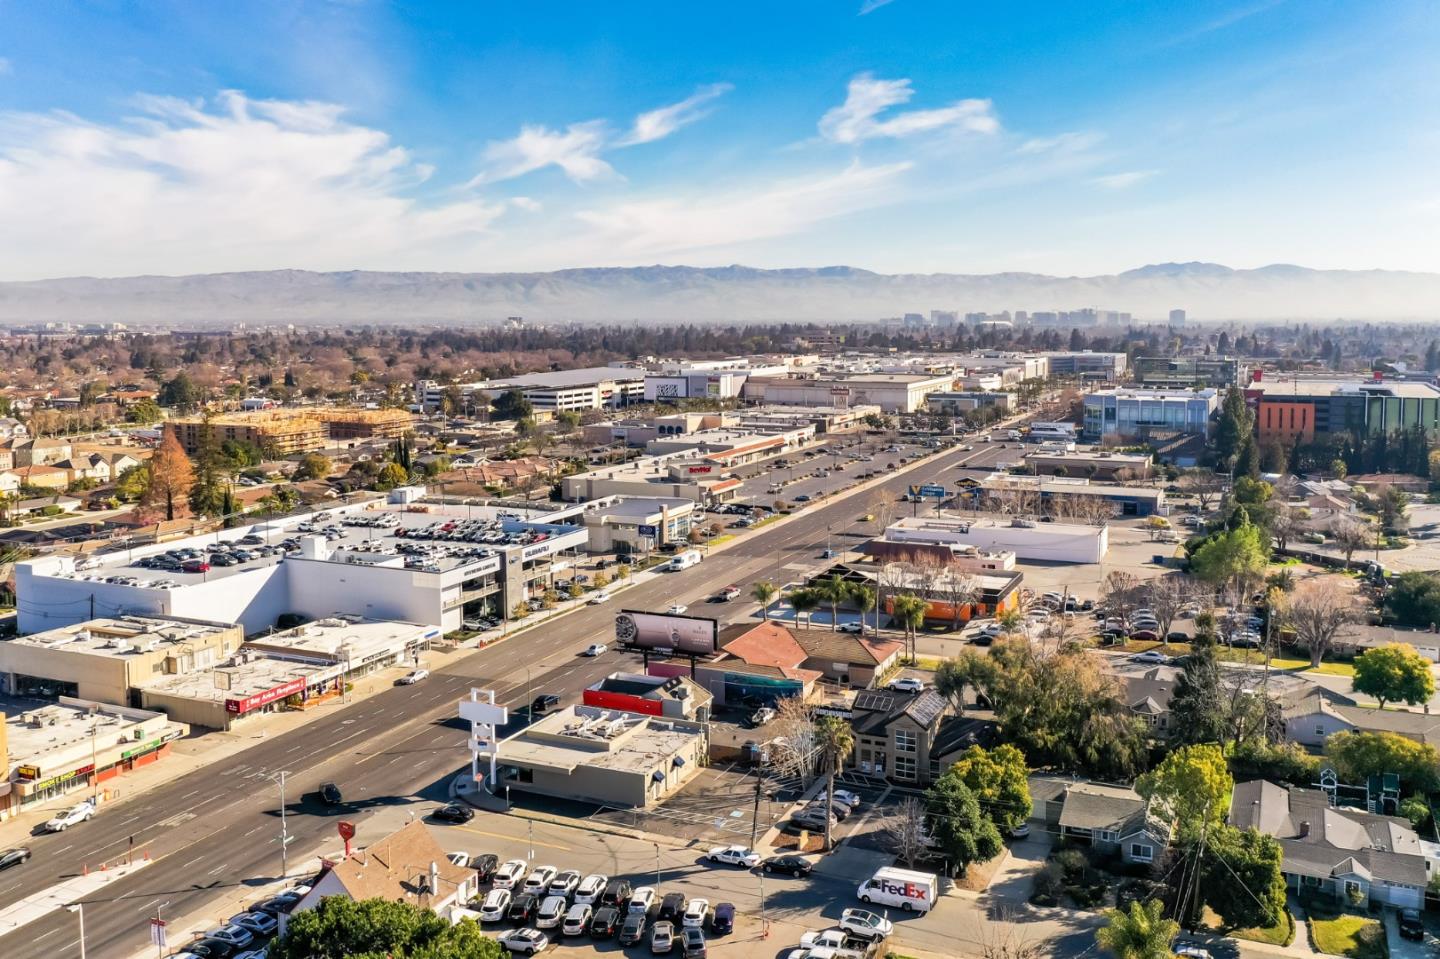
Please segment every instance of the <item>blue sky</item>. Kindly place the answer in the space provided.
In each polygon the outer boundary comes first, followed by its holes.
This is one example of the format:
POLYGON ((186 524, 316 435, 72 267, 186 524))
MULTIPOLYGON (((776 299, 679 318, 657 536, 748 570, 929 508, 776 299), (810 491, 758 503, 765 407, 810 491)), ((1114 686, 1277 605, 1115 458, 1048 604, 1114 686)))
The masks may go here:
POLYGON ((839 263, 890 272, 1110 273, 1161 260, 1211 260, 1243 268, 1283 261, 1318 267, 1440 270, 1440 60, 1440 20, 1429 0, 1005 3, 851 0, 753 4, 599 3, 161 2, 0 0, 0 279, 270 269, 526 270, 659 263, 819 266, 839 263))

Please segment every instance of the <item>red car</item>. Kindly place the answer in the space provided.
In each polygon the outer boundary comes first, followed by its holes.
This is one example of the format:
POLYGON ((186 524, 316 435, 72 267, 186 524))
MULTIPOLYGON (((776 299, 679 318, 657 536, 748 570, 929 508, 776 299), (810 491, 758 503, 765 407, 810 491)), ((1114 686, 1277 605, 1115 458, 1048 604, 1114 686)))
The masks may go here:
POLYGON ((1148 629, 1137 629, 1129 634, 1130 638, 1134 640, 1147 641, 1154 641, 1158 640, 1158 635, 1154 630, 1148 629))

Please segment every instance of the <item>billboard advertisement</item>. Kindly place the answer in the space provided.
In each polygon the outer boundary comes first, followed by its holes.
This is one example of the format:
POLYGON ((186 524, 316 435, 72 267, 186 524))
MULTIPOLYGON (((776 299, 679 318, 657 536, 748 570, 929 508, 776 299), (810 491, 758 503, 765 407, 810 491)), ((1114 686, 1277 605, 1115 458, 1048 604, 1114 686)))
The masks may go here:
POLYGON ((615 636, 617 643, 628 647, 690 655, 710 655, 717 651, 718 624, 714 619, 628 610, 624 610, 615 617, 615 636))

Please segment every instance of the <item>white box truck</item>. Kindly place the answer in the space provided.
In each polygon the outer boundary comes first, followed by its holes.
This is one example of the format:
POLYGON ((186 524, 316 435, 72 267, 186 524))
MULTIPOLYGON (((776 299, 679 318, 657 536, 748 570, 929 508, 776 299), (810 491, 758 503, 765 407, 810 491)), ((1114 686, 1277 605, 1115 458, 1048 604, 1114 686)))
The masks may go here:
POLYGON ((934 906, 938 888, 938 877, 934 874, 889 867, 885 867, 876 871, 874 875, 859 886, 857 896, 862 902, 900 908, 905 911, 927 912, 934 906))
POLYGON ((701 554, 696 550, 684 550, 676 554, 672 557, 669 563, 669 570, 677 572, 688 568, 701 562, 701 554))

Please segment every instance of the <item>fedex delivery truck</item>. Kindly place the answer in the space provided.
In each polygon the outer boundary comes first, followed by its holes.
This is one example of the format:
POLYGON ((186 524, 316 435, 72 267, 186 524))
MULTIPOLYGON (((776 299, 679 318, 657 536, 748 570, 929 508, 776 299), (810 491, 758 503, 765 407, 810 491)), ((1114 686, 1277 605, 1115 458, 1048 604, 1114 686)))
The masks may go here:
POLYGON ((857 891, 858 898, 864 902, 900 908, 905 911, 927 912, 933 907, 938 890, 938 877, 934 874, 889 867, 878 869, 871 878, 860 885, 857 891))

